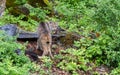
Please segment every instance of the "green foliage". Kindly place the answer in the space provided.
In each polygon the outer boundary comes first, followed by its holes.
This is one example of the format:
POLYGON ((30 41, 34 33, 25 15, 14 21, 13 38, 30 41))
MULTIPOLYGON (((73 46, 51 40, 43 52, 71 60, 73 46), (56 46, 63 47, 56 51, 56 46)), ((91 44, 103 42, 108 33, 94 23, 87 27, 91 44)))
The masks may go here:
POLYGON ((15 42, 16 40, 14 36, 14 38, 9 36, 9 37, 6 35, 1 31, 0 32, 0 43, 1 41, 0 46, 0 75, 28 75, 29 71, 33 69, 30 68, 34 68, 35 70, 33 63, 31 63, 31 62, 28 57, 27 58, 24 54, 24 49, 26 48, 22 45, 15 42), (15 53, 15 49, 16 51, 17 49, 21 49, 20 55, 17 55, 17 53, 15 53))
POLYGON ((82 49, 82 48, 86 50, 85 51, 83 54, 85 57, 91 60, 92 60, 94 59, 97 64, 105 64, 109 66, 118 66, 119 61, 120 63, 119 57, 120 59, 119 54, 119 49, 118 45, 119 47, 119 42, 118 40, 120 37, 118 36, 117 35, 119 35, 118 33, 116 36, 116 34, 115 32, 115 35, 113 33, 114 33, 112 30, 110 30, 112 33, 114 36, 113 36, 107 34, 105 34, 110 31, 108 30, 107 30, 107 32, 103 32, 100 36, 100 37, 95 38, 97 39, 83 38, 79 40, 81 41, 76 41, 75 44, 75 46, 82 49), (115 38, 112 37, 117 37, 117 39, 115 38))
MULTIPOLYGON (((75 11, 71 11, 70 10, 71 14, 64 15, 64 13, 67 11, 63 11, 63 13, 64 17, 63 17, 59 20, 63 20, 60 23, 61 26, 64 27, 70 31, 74 31, 79 33, 79 34, 83 36, 80 40, 75 42, 75 46, 80 50, 84 50, 82 57, 89 60, 89 61, 93 61, 96 65, 100 65, 102 64, 106 65, 110 67, 119 67, 120 57, 119 47, 120 43, 119 41, 120 39, 120 19, 120 4, 119 0, 102 0, 98 1, 92 0, 84 0, 80 1, 74 0, 65 0, 64 2, 61 0, 59 1, 63 2, 63 6, 60 7, 66 7, 66 9, 74 10, 75 11), (97 34, 98 32, 100 36, 97 36, 97 34), (65 4, 67 5, 64 5, 65 4), (71 16, 68 16, 69 15, 71 16)), ((118 69, 120 68, 117 68, 112 71, 112 74, 117 74, 119 73, 118 69)), ((61 63, 63 63, 62 61, 61 63)))
POLYGON ((97 8, 96 13, 94 17, 96 21, 100 24, 104 26, 107 25, 116 26, 118 23, 120 19, 120 12, 119 14, 120 10, 120 6, 119 3, 120 1, 119 0, 111 1, 113 0, 108 1, 110 0, 107 0, 103 1, 99 1, 99 4, 97 4, 98 10, 97 8))
POLYGON ((7 11, 4 16, 1 18, 0 17, 1 22, 0 20, 0 25, 11 24, 15 24, 19 25, 19 27, 23 28, 23 29, 31 31, 35 31, 36 28, 38 24, 38 22, 30 18, 28 18, 28 21, 24 21, 21 19, 25 18, 25 15, 21 15, 17 17, 16 17, 12 15, 8 15, 7 11))
POLYGON ((4 16, 0 18, 1 22, 0 20, 0 25, 8 24, 11 23, 16 24, 20 27, 26 30, 31 31, 35 31, 37 26, 38 26, 38 23, 43 20, 45 20, 46 16, 46 14, 50 13, 49 12, 48 10, 44 10, 40 7, 36 7, 36 8, 27 3, 28 0, 13 0, 11 3, 10 0, 8 0, 6 6, 7 4, 7 6, 4 16))
POLYGON ((15 2, 13 3, 20 5, 24 4, 28 1, 26 0, 15 0, 15 2))
POLYGON ((82 69, 81 70, 87 71, 88 69, 88 67, 86 65, 88 61, 89 60, 87 60, 83 57, 82 56, 82 55, 84 51, 85 50, 79 50, 81 49, 78 50, 74 49, 70 48, 72 49, 68 49, 64 51, 62 49, 61 54, 55 56, 56 60, 62 60, 57 64, 57 68, 58 67, 63 70, 65 70, 73 74, 77 73, 76 74, 76 75, 80 74, 78 72, 78 70, 82 69), (63 54, 64 54, 64 56, 60 55, 63 54))
MULTIPOLYGON (((47 0, 40 0, 42 1, 46 4, 44 9, 44 7, 40 4, 38 0, 11 0, 13 1, 13 6, 12 4, 10 8, 7 8, 6 13, 1 19, 0 17, 0 25, 3 25, 7 23, 14 23, 27 30, 35 31, 36 27, 40 21, 50 18, 48 14, 49 14, 54 11, 55 15, 54 14, 54 18, 58 20, 60 26, 68 31, 72 32, 76 32, 80 34, 82 36, 80 40, 77 41, 76 40, 74 44, 75 48, 71 48, 67 49, 66 50, 61 52, 61 54, 55 56, 56 60, 60 61, 57 65, 58 68, 65 70, 69 72, 72 72, 73 75, 77 75, 79 69, 81 69, 85 71, 88 70, 86 64, 92 62, 96 65, 100 65, 102 64, 106 65, 111 68, 114 68, 111 72, 112 75, 116 75, 119 74, 120 64, 119 66, 120 60, 120 41, 119 43, 120 37, 120 0, 69 0, 55 0, 54 3, 49 3, 49 1, 47 0), (16 16, 17 15, 12 15, 10 12, 11 7, 18 6, 22 5, 25 7, 29 10, 29 14, 26 15, 22 13, 20 13, 16 16), (28 2, 30 4, 27 4, 27 1, 31 1, 32 2, 28 2)), ((3 38, 0 38, 2 43, 0 45, 1 55, 0 53, 1 58, 0 60, 2 60, 0 64, 2 67, 0 67, 0 72, 3 74, 9 74, 10 70, 12 74, 18 73, 20 73, 14 69, 19 69, 19 68, 23 62, 25 65, 26 60, 29 60, 25 58, 20 56, 16 56, 16 54, 13 54, 13 50, 17 48, 17 47, 21 48, 21 44, 19 47, 18 44, 12 42, 12 44, 9 42, 3 42, 3 38), (4 69, 4 66, 6 67, 3 63, 3 61, 7 61, 6 65, 10 65, 11 68, 8 70, 9 69, 4 69), (6 48, 2 47, 6 44, 6 48), (7 55, 2 53, 6 53, 7 50, 7 55), (13 64, 13 62, 17 62, 15 63, 13 64), (12 54, 11 56, 8 55, 12 54), (20 64, 17 63, 20 62, 20 64), (9 50, 6 49, 11 49, 9 50), (8 58, 6 59, 3 58, 8 58)), ((48 59, 44 58, 46 59, 43 59, 43 65, 46 67, 50 69, 52 66, 53 62, 48 59)), ((45 74, 43 70, 40 71, 44 73, 42 74, 45 74)), ((23 70, 20 67, 21 71, 23 70)), ((8 6, 10 6, 9 3, 8 6)))
POLYGON ((113 69, 110 74, 113 75, 119 75, 120 73, 120 62, 118 67, 113 69))
POLYGON ((44 67, 47 67, 49 69, 53 68, 52 67, 53 62, 52 61, 50 58, 45 57, 41 60, 44 65, 44 67))
POLYGON ((28 4, 25 4, 25 7, 27 7, 29 10, 30 11, 30 14, 29 14, 31 17, 36 16, 37 18, 41 20, 45 20, 46 17, 46 14, 48 14, 50 12, 46 10, 41 9, 40 7, 35 8, 28 4), (37 16, 36 15, 37 15, 37 16))

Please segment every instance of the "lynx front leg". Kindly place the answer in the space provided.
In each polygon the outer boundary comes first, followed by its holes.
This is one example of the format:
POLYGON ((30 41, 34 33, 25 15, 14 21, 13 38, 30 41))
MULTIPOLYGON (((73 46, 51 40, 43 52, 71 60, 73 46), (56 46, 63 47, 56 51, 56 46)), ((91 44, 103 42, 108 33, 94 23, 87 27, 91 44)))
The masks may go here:
POLYGON ((44 50, 42 56, 38 56, 39 59, 44 58, 42 57, 48 54, 48 52, 44 50))
POLYGON ((50 49, 49 50, 49 55, 53 60, 53 56, 50 49))
POLYGON ((44 56, 48 54, 48 51, 44 50, 42 56, 44 56))
POLYGON ((48 55, 49 52, 49 56, 53 59, 53 54, 52 56, 51 50, 47 51, 44 51, 42 55, 43 56, 48 55))
POLYGON ((36 49, 39 50, 41 48, 37 45, 36 49))
POLYGON ((53 59, 53 56, 50 50, 49 54, 52 59, 53 59))
POLYGON ((36 49, 38 50, 39 48, 39 44, 37 39, 37 45, 36 49))

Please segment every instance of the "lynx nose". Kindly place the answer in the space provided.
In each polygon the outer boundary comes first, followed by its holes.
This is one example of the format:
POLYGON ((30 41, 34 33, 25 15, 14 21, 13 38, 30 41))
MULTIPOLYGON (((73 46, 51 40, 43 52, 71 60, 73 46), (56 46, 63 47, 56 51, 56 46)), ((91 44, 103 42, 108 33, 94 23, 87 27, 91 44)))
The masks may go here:
POLYGON ((51 42, 47 41, 46 44, 49 44, 51 42))

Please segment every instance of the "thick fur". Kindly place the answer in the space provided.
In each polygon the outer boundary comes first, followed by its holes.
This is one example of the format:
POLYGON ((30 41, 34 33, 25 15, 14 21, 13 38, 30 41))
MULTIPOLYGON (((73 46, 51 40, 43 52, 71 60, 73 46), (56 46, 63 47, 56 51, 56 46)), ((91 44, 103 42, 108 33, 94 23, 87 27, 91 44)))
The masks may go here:
POLYGON ((6 7, 6 0, 0 0, 0 15, 1 17, 4 13, 4 11, 6 7))
POLYGON ((38 28, 38 34, 37 47, 38 50, 42 50, 43 52, 42 56, 48 55, 49 54, 52 59, 53 57, 51 52, 52 38, 51 33, 51 29, 48 23, 46 22, 41 22, 38 28))

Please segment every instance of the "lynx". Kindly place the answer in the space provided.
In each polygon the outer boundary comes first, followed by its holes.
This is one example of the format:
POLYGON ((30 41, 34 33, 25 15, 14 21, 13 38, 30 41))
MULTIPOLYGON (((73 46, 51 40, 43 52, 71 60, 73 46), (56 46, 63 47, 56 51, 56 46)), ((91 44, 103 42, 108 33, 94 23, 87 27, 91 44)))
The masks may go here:
POLYGON ((4 12, 6 5, 6 0, 0 0, 0 16, 2 16, 4 12))
POLYGON ((42 50, 43 52, 42 56, 48 55, 49 54, 52 59, 53 57, 53 56, 51 52, 52 41, 51 30, 50 26, 48 22, 41 22, 38 28, 38 34, 37 47, 38 50, 42 50))

